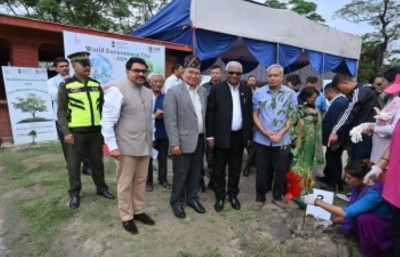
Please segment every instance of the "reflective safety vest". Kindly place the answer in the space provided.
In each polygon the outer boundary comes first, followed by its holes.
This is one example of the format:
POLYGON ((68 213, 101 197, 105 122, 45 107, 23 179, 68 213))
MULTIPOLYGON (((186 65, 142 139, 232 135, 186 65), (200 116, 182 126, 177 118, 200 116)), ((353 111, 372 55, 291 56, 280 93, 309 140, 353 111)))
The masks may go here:
POLYGON ((68 96, 68 128, 82 128, 89 127, 100 126, 101 114, 101 106, 103 95, 101 88, 100 83, 90 78, 84 84, 73 77, 71 80, 67 81, 65 85, 68 96))

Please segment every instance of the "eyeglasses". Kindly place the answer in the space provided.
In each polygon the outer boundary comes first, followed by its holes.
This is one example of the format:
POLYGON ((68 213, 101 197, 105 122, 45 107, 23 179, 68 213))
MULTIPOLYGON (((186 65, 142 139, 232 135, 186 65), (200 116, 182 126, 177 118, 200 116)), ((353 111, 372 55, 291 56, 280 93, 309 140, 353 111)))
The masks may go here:
POLYGON ((138 74, 143 73, 143 74, 147 73, 147 69, 128 69, 131 71, 135 73, 136 74, 138 74))
POLYGON ((237 76, 241 76, 242 74, 242 72, 227 71, 227 74, 231 76, 236 75, 237 76))

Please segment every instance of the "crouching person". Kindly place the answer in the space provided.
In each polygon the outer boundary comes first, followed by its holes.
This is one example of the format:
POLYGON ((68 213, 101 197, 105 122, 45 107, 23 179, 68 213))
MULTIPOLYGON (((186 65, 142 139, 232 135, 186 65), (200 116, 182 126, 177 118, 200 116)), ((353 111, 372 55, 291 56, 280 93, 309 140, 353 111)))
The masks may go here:
POLYGON ((359 237, 360 245, 364 257, 380 257, 386 251, 392 248, 393 244, 390 238, 390 226, 392 217, 392 213, 389 206, 382 197, 383 184, 379 181, 372 186, 369 186, 363 183, 363 179, 370 169, 370 162, 357 160, 350 162, 345 168, 345 181, 352 189, 349 203, 347 207, 341 207, 329 204, 310 195, 304 196, 304 203, 317 206, 337 216, 331 220, 333 224, 342 224, 341 229, 343 233, 348 233, 353 232, 359 237))

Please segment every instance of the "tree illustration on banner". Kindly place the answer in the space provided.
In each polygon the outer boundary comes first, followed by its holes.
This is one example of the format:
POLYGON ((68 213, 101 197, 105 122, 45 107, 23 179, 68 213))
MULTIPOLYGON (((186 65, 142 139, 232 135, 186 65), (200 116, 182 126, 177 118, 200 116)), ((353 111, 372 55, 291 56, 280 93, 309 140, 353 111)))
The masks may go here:
POLYGON ((12 102, 13 107, 16 109, 20 109, 22 112, 31 114, 32 118, 22 120, 17 123, 20 123, 37 122, 46 121, 50 121, 46 119, 41 117, 37 117, 36 114, 39 112, 43 112, 47 111, 47 107, 45 104, 45 100, 33 93, 28 93, 27 97, 26 98, 18 97, 16 98, 17 102, 12 102))
POLYGON ((32 145, 36 144, 35 139, 37 135, 37 132, 35 130, 31 130, 28 135, 32 137, 32 144, 31 142, 32 145))

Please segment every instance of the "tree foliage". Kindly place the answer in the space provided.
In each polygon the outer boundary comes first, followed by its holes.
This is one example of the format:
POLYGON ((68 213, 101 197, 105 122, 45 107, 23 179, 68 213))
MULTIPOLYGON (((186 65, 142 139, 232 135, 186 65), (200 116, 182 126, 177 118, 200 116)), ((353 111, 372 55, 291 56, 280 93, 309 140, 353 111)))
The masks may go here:
POLYGON ((22 112, 29 113, 31 114, 33 119, 37 118, 36 117, 36 113, 38 112, 42 112, 47 111, 47 107, 45 104, 45 100, 41 98, 35 94, 29 92, 27 98, 17 97, 17 102, 12 102, 13 107, 16 109, 21 109, 22 112))
POLYGON ((266 0, 265 3, 267 6, 278 9, 289 9, 293 11, 310 19, 311 20, 323 22, 325 21, 322 17, 322 16, 317 13, 316 12, 317 6, 315 3, 302 0, 266 0))
POLYGON ((380 74, 384 66, 384 61, 388 59, 393 53, 390 47, 394 41, 400 38, 400 1, 396 0, 353 0, 334 13, 336 17, 342 18, 351 22, 369 24, 374 28, 374 32, 364 35, 363 40, 362 53, 360 61, 359 74, 363 76, 367 74, 373 75, 380 74))
POLYGON ((135 28, 147 21, 161 8, 167 3, 167 0, 0 0, 0 6, 5 7, 9 13, 20 16, 50 21, 65 24, 102 30, 125 33, 129 33, 135 28))

